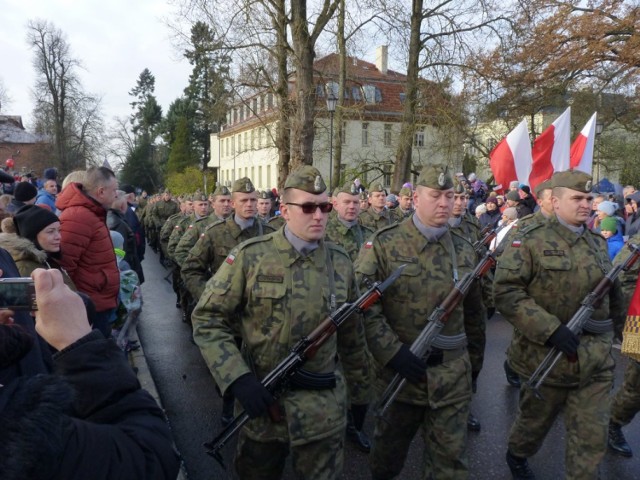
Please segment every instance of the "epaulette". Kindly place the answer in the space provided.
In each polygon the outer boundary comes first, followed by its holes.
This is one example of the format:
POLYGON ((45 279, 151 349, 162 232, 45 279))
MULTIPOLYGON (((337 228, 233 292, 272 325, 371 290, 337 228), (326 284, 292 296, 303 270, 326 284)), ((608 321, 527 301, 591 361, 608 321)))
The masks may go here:
POLYGON ((519 229, 514 233, 518 236, 521 237, 538 228, 545 226, 545 222, 534 222, 519 229))
POLYGON ((374 232, 372 237, 370 238, 374 239, 378 236, 383 233, 399 227, 400 223, 396 222, 392 224, 385 226, 375 231, 374 232))
POLYGON ((462 240, 466 243, 471 246, 473 246, 473 243, 462 235, 461 233, 456 230, 450 228, 449 231, 452 235, 462 240))
POLYGON ((254 237, 244 241, 240 244, 234 248, 239 250, 243 250, 248 247, 255 244, 262 243, 260 242, 272 241, 273 237, 272 235, 264 235, 262 236, 254 237))
POLYGON ((326 241, 325 244, 329 250, 332 250, 336 252, 341 254, 349 260, 350 260, 350 258, 348 254, 344 248, 339 245, 332 242, 326 241))
POLYGON ((198 223, 205 220, 209 219, 209 216, 206 216, 202 217, 196 220, 194 223, 198 223))
POLYGON ((215 227, 226 222, 226 220, 217 220, 217 221, 211 224, 206 227, 203 233, 205 233, 207 232, 214 227, 215 227))

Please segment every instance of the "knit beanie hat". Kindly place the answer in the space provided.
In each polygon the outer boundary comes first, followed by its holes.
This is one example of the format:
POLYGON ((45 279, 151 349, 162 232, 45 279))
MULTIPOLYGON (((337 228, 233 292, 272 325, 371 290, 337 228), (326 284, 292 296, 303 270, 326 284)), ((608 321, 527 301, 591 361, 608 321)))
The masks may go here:
POLYGON ((597 210, 598 210, 604 213, 609 217, 614 216, 617 209, 617 205, 610 201, 603 201, 598 205, 597 210))
POLYGON ((38 192, 35 186, 28 182, 17 182, 14 187, 14 197, 17 201, 24 202, 31 200, 36 197, 38 192))
POLYGON ((18 235, 28 239, 37 244, 36 238, 38 233, 52 223, 59 222, 59 218, 49 210, 40 207, 36 205, 25 205, 17 211, 13 219, 18 235))
POLYGON ((617 232, 618 225, 616 219, 611 217, 606 217, 601 221, 600 226, 601 231, 617 232))

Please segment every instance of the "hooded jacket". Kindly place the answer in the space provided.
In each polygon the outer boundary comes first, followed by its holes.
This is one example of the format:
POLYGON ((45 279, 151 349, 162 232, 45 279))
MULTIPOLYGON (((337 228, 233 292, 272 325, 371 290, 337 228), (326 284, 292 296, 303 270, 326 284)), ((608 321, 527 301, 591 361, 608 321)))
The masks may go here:
POLYGON ((93 301, 98 312, 109 310, 117 307, 117 298, 119 290, 119 274, 113 246, 106 223, 106 211, 103 206, 86 194, 79 183, 71 183, 61 192, 56 202, 56 207, 62 211, 60 215, 61 229, 61 244, 64 254, 60 262, 71 278, 79 291, 86 293, 93 301))
POLYGON ((15 263, 22 277, 29 277, 34 270, 38 268, 55 268, 61 271, 65 284, 75 291, 76 287, 71 279, 64 269, 60 267, 59 262, 52 258, 49 258, 46 252, 37 248, 35 244, 27 238, 21 237, 15 234, 5 233, 0 233, 0 246, 9 252, 15 263))

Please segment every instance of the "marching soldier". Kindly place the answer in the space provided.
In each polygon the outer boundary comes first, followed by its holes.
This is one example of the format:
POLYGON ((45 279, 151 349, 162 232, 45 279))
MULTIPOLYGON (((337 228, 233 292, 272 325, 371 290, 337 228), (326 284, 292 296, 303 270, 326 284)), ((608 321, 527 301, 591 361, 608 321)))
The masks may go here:
POLYGON ((323 241, 328 214, 332 207, 325 192, 326 186, 318 170, 305 165, 288 176, 280 209, 288 224, 274 233, 244 242, 234 249, 208 283, 193 315, 194 337, 217 383, 224 392, 231 390, 251 419, 240 432, 234 465, 240 478, 278 478, 282 476, 286 458, 290 453, 294 470, 300 478, 332 479, 341 477, 344 456, 344 435, 348 384, 353 404, 366 404, 368 400, 366 349, 361 321, 357 316, 344 323, 340 328, 303 367, 317 377, 313 384, 299 384, 279 397, 284 419, 276 423, 265 414, 275 400, 259 381, 287 355, 292 345, 311 331, 343 302, 355 299, 357 293, 351 261, 343 249, 323 241), (234 336, 242 334, 244 355, 238 350, 234 336), (336 362, 337 354, 340 359, 339 368, 336 362))
POLYGON ((402 221, 402 219, 407 218, 414 212, 413 203, 413 194, 412 190, 408 187, 403 187, 399 192, 398 196, 399 202, 398 208, 396 209, 396 213, 399 218, 399 221, 402 221))
MULTIPOLYGON (((172 198, 171 194, 168 189, 165 189, 161 199, 155 204, 151 214, 151 222, 155 232, 154 239, 155 251, 159 250, 159 234, 164 224, 169 217, 179 211, 179 206, 172 198)), ((164 255, 160 249, 160 260, 163 261, 164 255)))
POLYGON ((360 211, 362 212, 368 209, 369 207, 368 195, 366 191, 361 191, 359 195, 360 207, 360 211))
POLYGON ((396 217, 386 206, 386 194, 383 185, 380 183, 376 183, 369 189, 369 208, 361 213, 359 217, 359 222, 363 225, 375 231, 386 226, 391 225, 396 222, 396 217))
POLYGON ((466 479, 468 475, 466 451, 467 422, 471 397, 471 369, 464 331, 464 316, 485 316, 479 284, 473 285, 463 302, 453 310, 426 362, 413 354, 409 347, 425 327, 429 316, 442 302, 462 276, 473 269, 476 263, 476 256, 471 243, 447 227, 453 206, 453 180, 443 168, 428 166, 421 171, 414 194, 415 215, 403 222, 378 230, 362 248, 356 264, 357 279, 373 281, 385 278, 400 265, 406 265, 401 276, 385 293, 380 302, 372 306, 365 316, 367 343, 377 365, 375 385, 381 392, 397 372, 409 381, 390 406, 384 418, 376 422, 370 465, 374 480, 395 478, 401 473, 411 441, 420 428, 425 430, 424 470, 421 478, 446 479, 466 479))
POLYGON ((273 195, 271 191, 267 190, 258 193, 257 208, 257 218, 261 220, 263 223, 267 224, 271 218, 271 211, 273 204, 273 195))
POLYGON ((576 336, 566 325, 580 306, 582 300, 611 268, 604 239, 585 227, 592 207, 592 178, 580 170, 555 173, 552 179, 554 215, 545 222, 534 224, 518 231, 499 259, 494 282, 496 307, 515 328, 508 354, 509 365, 523 378, 529 378, 553 346, 564 354, 540 388, 541 401, 530 388, 521 388, 518 414, 510 432, 506 460, 514 478, 535 478, 527 459, 538 451, 560 410, 564 409, 566 436, 566 479, 598 478, 598 463, 605 454, 614 362, 610 353, 613 336, 613 321, 621 318, 620 290, 617 282, 594 312, 581 337, 576 336))

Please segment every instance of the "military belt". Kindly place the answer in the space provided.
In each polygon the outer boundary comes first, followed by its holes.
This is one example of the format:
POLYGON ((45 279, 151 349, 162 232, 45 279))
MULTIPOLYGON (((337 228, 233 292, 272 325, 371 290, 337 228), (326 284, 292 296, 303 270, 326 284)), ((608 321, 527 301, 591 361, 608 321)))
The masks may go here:
POLYGON ((601 334, 609 332, 613 330, 613 319, 596 320, 589 318, 583 328, 584 333, 601 334))
POLYGON ((303 390, 321 390, 332 389, 336 387, 336 376, 334 372, 324 373, 320 373, 310 372, 303 369, 299 369, 290 377, 290 385, 292 389, 303 390))
POLYGON ((441 334, 437 335, 432 344, 433 348, 444 350, 454 350, 465 347, 467 344, 467 339, 465 333, 450 336, 441 334))

